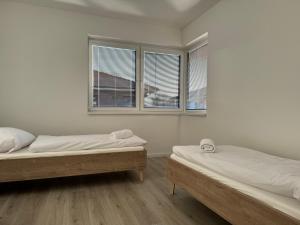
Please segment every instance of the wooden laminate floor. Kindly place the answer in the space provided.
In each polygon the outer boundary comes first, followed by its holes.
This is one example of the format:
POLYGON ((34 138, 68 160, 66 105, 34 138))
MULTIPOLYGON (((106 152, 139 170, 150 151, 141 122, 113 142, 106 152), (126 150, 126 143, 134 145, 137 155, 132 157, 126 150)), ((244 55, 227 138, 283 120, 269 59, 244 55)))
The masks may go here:
POLYGON ((169 193, 170 185, 165 177, 165 168, 166 158, 156 158, 148 160, 144 183, 140 183, 135 173, 131 172, 113 173, 87 176, 62 178, 34 181, 20 182, 0 184, 0 224, 3 225, 197 225, 227 225, 229 224, 196 200, 182 189, 176 189, 176 195, 172 197, 169 193))

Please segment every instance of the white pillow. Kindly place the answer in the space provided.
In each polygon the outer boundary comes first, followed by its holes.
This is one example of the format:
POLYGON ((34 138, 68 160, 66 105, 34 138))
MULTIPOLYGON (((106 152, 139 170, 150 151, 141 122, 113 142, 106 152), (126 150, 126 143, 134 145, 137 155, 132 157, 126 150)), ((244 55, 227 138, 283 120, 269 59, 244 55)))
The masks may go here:
POLYGON ((0 152, 7 152, 11 153, 31 144, 35 139, 35 136, 28 132, 19 129, 6 127, 0 127, 0 147, 1 151, 0 152))
POLYGON ((0 134, 0 153, 4 153, 7 152, 15 146, 14 139, 12 136, 5 134, 0 134))

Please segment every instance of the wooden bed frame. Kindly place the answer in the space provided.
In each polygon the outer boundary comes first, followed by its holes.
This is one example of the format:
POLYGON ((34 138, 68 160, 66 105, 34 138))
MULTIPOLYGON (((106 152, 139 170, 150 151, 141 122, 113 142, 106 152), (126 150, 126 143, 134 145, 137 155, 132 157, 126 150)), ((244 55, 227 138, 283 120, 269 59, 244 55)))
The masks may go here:
POLYGON ((167 176, 172 183, 172 189, 173 195, 175 190, 175 184, 183 188, 194 196, 194 197, 226 220, 235 225, 300 225, 300 220, 294 218, 276 209, 269 206, 263 202, 250 196, 246 195, 231 187, 209 177, 182 164, 170 158, 168 159, 167 176))
POLYGON ((114 152, 110 153, 100 153, 80 155, 53 156, 47 157, 22 158, 18 159, 0 159, 0 182, 20 181, 38 179, 60 177, 82 175, 112 172, 134 170, 138 172, 140 181, 144 180, 143 172, 146 166, 147 156, 146 149, 141 151, 114 152))

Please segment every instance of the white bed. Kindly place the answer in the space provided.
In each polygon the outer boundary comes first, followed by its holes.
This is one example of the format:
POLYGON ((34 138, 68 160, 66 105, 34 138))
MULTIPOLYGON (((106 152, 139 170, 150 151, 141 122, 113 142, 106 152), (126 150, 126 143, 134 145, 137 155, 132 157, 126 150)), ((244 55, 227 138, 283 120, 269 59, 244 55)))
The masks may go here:
POLYGON ((208 207, 233 224, 244 225, 262 224, 267 225, 300 225, 300 201, 298 197, 299 186, 300 162, 296 160, 287 159, 274 156, 253 150, 234 146, 217 146, 216 153, 207 153, 201 152, 200 146, 175 146, 168 162, 167 175, 173 186, 173 194, 176 184, 189 192, 196 198, 208 207))
POLYGON ((0 182, 6 182, 69 176, 121 171, 134 170, 138 172, 140 180, 143 181, 143 172, 146 166, 146 161, 147 153, 144 147, 147 142, 143 139, 133 134, 132 130, 126 129, 115 131, 109 134, 76 135, 64 136, 58 136, 40 135, 36 137, 32 134, 26 131, 15 128, 5 127, 0 128, 0 160, 0 182))
POLYGON ((171 158, 172 159, 209 177, 216 180, 237 190, 245 194, 253 197, 262 201, 270 206, 279 210, 297 219, 300 219, 300 202, 295 199, 286 197, 266 191, 256 188, 246 184, 242 183, 210 170, 205 167, 198 164, 193 163, 172 153, 171 158))
POLYGON ((300 200, 300 161, 279 157, 254 150, 242 147, 226 145, 216 146, 216 153, 206 153, 201 151, 200 146, 173 146, 173 152, 174 154, 196 164, 203 166, 213 171, 244 183, 261 189, 288 197, 291 197, 300 200))
POLYGON ((4 153, 0 154, 0 182, 6 182, 39 179, 59 177, 82 175, 133 170, 138 172, 139 178, 142 182, 144 178, 144 170, 146 166, 147 152, 144 146, 135 146, 133 147, 107 148, 87 150, 65 151, 39 152, 41 153, 31 152, 28 148, 24 148, 18 151, 11 153, 4 153))

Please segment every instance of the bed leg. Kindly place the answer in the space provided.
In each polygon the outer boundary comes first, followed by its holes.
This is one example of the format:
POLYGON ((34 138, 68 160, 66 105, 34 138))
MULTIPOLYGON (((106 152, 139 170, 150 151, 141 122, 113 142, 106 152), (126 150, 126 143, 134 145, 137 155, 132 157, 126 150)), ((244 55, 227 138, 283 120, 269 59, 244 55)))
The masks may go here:
POLYGON ((175 188, 176 186, 174 182, 171 186, 171 190, 170 191, 172 195, 175 195, 175 188))
POLYGON ((144 171, 142 170, 138 170, 139 178, 142 183, 144 180, 144 171))

